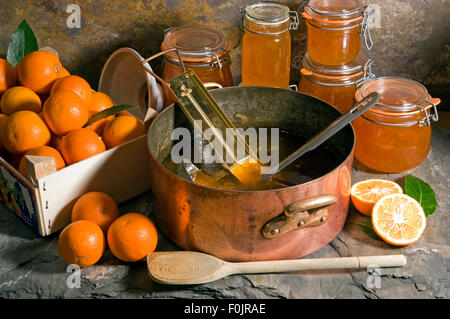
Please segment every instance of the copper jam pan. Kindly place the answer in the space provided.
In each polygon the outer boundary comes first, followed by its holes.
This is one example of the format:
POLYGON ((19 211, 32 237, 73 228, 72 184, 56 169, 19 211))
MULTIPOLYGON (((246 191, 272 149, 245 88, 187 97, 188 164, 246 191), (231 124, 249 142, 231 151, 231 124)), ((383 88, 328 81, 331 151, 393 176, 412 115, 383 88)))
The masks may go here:
MULTIPOLYGON (((348 125, 328 141, 342 160, 338 166, 326 174, 307 183, 279 189, 259 191, 234 191, 211 188, 196 184, 176 175, 161 164, 170 152, 172 144, 171 133, 177 127, 190 127, 181 110, 175 105, 171 105, 158 115, 149 127, 148 142, 151 165, 151 180, 156 220, 159 227, 166 236, 182 249, 204 252, 229 261, 244 261, 277 260, 299 258, 318 250, 334 239, 343 229, 348 214, 355 135, 352 126, 348 125)), ((261 127, 270 128, 275 127, 311 138, 342 114, 327 103, 304 94, 289 90, 263 87, 230 87, 211 91, 213 96, 236 127, 261 127)))

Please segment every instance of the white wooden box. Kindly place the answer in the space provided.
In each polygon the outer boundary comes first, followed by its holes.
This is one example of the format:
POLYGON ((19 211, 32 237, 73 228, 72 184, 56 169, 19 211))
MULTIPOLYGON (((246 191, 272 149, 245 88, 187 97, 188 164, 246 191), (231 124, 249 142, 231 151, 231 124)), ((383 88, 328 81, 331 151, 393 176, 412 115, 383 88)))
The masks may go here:
POLYGON ((71 210, 76 199, 89 191, 100 191, 110 194, 119 204, 150 189, 150 173, 148 149, 146 136, 142 136, 134 140, 77 163, 73 164, 51 174, 38 179, 34 183, 26 179, 13 167, 2 158, 0 158, 0 178, 1 198, 7 207, 17 214, 27 224, 44 237, 65 227, 70 221, 71 210))

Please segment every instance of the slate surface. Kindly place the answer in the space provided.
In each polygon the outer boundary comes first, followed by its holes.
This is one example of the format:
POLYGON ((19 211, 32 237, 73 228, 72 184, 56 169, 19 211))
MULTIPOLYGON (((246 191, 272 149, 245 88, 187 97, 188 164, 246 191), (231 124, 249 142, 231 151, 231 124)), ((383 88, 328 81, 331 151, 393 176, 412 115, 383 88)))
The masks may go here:
MULTIPOLYGON (((449 198, 450 184, 449 158, 450 152, 450 132, 434 126, 431 152, 426 161, 411 173, 428 182, 436 191, 439 206, 434 214, 428 218, 428 225, 424 235, 419 242, 405 248, 395 248, 370 237, 353 223, 365 218, 352 208, 345 228, 330 244, 306 258, 393 254, 405 254, 409 260, 407 266, 400 269, 383 269, 378 277, 365 271, 329 271, 257 275, 234 275, 206 285, 173 287, 154 283, 147 277, 145 261, 132 264, 120 263, 107 250, 98 264, 82 270, 80 288, 68 288, 67 281, 70 275, 66 270, 67 266, 59 256, 57 246, 57 234, 44 238, 37 235, 1 204, 0 209, 0 298, 218 298, 450 298, 449 270, 450 266, 449 198)), ((152 217, 152 194, 148 192, 120 206, 122 213, 135 211, 144 213, 152 217)), ((372 177, 401 181, 406 173, 390 175, 374 174, 355 168, 352 175, 353 182, 372 177)), ((160 238, 157 250, 161 251, 178 249, 160 233, 160 238)))

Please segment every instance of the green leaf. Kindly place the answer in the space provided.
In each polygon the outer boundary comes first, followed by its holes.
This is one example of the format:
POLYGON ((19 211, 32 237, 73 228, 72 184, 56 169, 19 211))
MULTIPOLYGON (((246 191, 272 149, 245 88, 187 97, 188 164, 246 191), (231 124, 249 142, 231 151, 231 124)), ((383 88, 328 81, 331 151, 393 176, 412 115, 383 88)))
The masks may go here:
POLYGON ((37 40, 33 31, 26 21, 27 20, 23 20, 19 25, 11 37, 8 48, 7 53, 7 60, 15 67, 22 59, 25 55, 33 51, 37 51, 39 49, 38 45, 37 40))
POLYGON ((421 179, 411 175, 407 175, 405 178, 405 193, 415 199, 420 203, 424 210, 425 214, 427 217, 433 214, 437 206, 436 195, 431 186, 421 179))
POLYGON ((95 114, 91 117, 89 119, 87 123, 84 127, 91 125, 98 121, 126 110, 137 108, 138 108, 138 106, 126 105, 117 105, 104 110, 95 114))
POLYGON ((351 223, 357 225, 360 229, 370 237, 373 239, 380 241, 382 241, 382 240, 376 233, 373 229, 372 223, 370 218, 366 218, 357 222, 353 222, 351 223))

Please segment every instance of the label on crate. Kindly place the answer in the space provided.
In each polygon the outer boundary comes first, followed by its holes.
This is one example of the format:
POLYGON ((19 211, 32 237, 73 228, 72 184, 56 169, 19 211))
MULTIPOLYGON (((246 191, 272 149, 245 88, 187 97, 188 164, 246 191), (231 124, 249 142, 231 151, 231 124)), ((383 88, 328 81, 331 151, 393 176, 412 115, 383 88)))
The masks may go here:
POLYGON ((2 166, 0 166, 0 188, 1 192, 0 201, 4 203, 4 205, 16 214, 21 218, 36 231, 39 232, 38 218, 36 206, 33 197, 33 192, 17 179, 7 170, 2 166))

